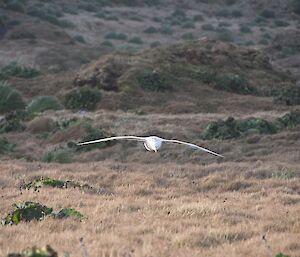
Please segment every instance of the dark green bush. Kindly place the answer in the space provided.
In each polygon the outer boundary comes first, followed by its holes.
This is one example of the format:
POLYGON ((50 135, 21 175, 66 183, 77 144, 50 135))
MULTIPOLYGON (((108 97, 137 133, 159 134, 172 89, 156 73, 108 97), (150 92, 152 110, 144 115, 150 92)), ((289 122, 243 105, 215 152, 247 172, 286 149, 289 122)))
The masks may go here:
POLYGON ((26 110, 30 116, 31 114, 43 112, 47 110, 58 110, 62 109, 62 106, 54 96, 40 96, 32 100, 26 108, 26 110))
POLYGON ((236 120, 231 117, 223 121, 223 120, 216 121, 209 123, 202 133, 203 139, 210 139, 214 138, 221 139, 228 139, 237 138, 246 135, 250 133, 265 134, 272 134, 277 133, 287 128, 293 128, 300 125, 300 111, 293 111, 288 113, 283 116, 278 118, 271 122, 260 118, 251 118, 243 120, 236 120))
POLYGON ((140 37, 134 36, 136 37, 132 37, 128 42, 134 44, 143 44, 144 43, 142 39, 140 37))
POLYGON ((234 39, 233 34, 230 30, 223 28, 224 29, 217 31, 219 32, 218 37, 219 40, 226 42, 232 42, 234 39))
POLYGON ((149 34, 158 33, 158 29, 152 26, 149 27, 142 32, 149 34))
POLYGON ((215 14, 216 16, 221 17, 227 18, 230 17, 230 13, 228 9, 224 9, 217 11, 215 14))
POLYGON ((10 77, 30 78, 36 77, 36 76, 40 75, 40 72, 37 70, 33 68, 20 66, 15 62, 13 62, 8 65, 0 69, 0 80, 4 80, 10 77))
POLYGON ((296 105, 300 105, 300 86, 295 86, 297 85, 286 88, 285 88, 274 93, 274 98, 273 98, 275 103, 283 103, 289 106, 296 105))
POLYGON ((2 225, 16 225, 22 221, 26 221, 27 222, 33 220, 41 220, 46 216, 50 214, 51 214, 53 209, 35 202, 24 202, 26 203, 13 204, 14 209, 11 213, 6 216, 2 221, 2 225))
POLYGON ((61 209, 62 210, 56 212, 52 212, 52 216, 55 218, 61 219, 71 217, 81 220, 83 217, 83 215, 79 212, 72 208, 65 208, 61 209))
POLYGON ((193 21, 196 22, 200 21, 204 21, 204 17, 200 14, 195 15, 193 17, 193 21))
POLYGON ((185 29, 191 29, 195 28, 195 25, 193 21, 188 21, 184 23, 183 23, 181 27, 185 29))
POLYGON ((152 48, 158 47, 162 44, 158 41, 155 41, 151 43, 150 46, 152 48))
POLYGON ((146 69, 144 70, 139 72, 136 77, 139 87, 140 87, 145 90, 150 91, 167 91, 172 89, 172 86, 167 82, 167 78, 162 74, 159 72, 155 70, 150 69, 146 69))
POLYGON ((70 151, 63 149, 58 149, 56 150, 52 150, 48 152, 43 155, 42 160, 43 162, 52 163, 52 162, 57 163, 70 163, 71 161, 71 155, 70 151))
POLYGON ((245 25, 241 25, 243 26, 240 26, 240 32, 245 33, 252 33, 252 31, 250 27, 245 25))
POLYGON ((27 113, 26 115, 25 111, 15 111, 7 114, 4 119, 0 120, 0 133, 5 133, 13 131, 23 131, 25 128, 24 121, 26 117, 27 113))
POLYGON ((86 43, 86 42, 83 36, 81 35, 75 35, 74 38, 77 42, 84 44, 86 43))
POLYGON ((235 18, 238 18, 243 16, 243 13, 239 10, 234 10, 231 12, 231 16, 235 18))
POLYGON ((97 104, 101 99, 101 95, 99 90, 97 89, 93 89, 86 87, 82 87, 84 88, 79 88, 71 91, 65 95, 65 106, 70 109, 81 110, 93 110, 95 109, 97 104))
POLYGON ((24 13, 25 11, 25 5, 24 1, 16 0, 6 0, 5 3, 4 7, 7 9, 17 12, 19 12, 24 13))
POLYGON ((266 18, 275 18, 275 12, 271 10, 267 9, 266 9, 264 10, 259 14, 263 17, 266 18))
POLYGON ((286 255, 282 253, 278 253, 278 255, 277 253, 275 257, 291 257, 288 255, 286 255))
POLYGON ((196 78, 203 82, 212 86, 216 89, 241 94, 246 94, 257 95, 258 93, 256 89, 249 85, 248 81, 243 77, 237 74, 220 74, 220 75, 215 72, 203 71, 199 71, 196 76, 196 78))
POLYGON ((163 26, 159 29, 159 32, 162 34, 168 35, 172 35, 173 33, 173 31, 169 26, 165 25, 163 26))
POLYGON ((21 110, 25 108, 25 104, 19 92, 9 86, 7 83, 3 82, 0 81, 0 113, 5 113, 17 110, 21 110))
POLYGON ((57 252, 52 249, 48 244, 46 247, 38 248, 40 247, 35 247, 29 248, 23 251, 21 252, 23 253, 11 253, 6 257, 58 257, 58 256, 57 252))
POLYGON ((10 152, 14 150, 15 146, 15 144, 9 143, 9 141, 5 138, 1 137, 3 138, 0 138, 0 154, 2 154, 6 152, 10 152))
POLYGON ((112 42, 107 40, 106 40, 102 42, 101 45, 107 47, 113 48, 114 46, 112 42))
POLYGON ((185 40, 191 40, 195 39, 195 37, 193 33, 191 32, 183 34, 181 38, 185 40))
POLYGON ((214 31, 214 26, 210 24, 203 24, 202 27, 203 30, 208 31, 214 31))
POLYGON ((298 0, 293 0, 292 7, 293 9, 293 13, 294 12, 299 15, 300 15, 300 1, 298 0))
POLYGON ((105 36, 106 39, 119 40, 127 40, 127 35, 123 33, 119 33, 111 32, 109 34, 108 32, 105 36))
POLYGON ((290 25, 290 23, 286 21, 282 20, 275 20, 274 23, 275 26, 280 27, 286 27, 290 25))

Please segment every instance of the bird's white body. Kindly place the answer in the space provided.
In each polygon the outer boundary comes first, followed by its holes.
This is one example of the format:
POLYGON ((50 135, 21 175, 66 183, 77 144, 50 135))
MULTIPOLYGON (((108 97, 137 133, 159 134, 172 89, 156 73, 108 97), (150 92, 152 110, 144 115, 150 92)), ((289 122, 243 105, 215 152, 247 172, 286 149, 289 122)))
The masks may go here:
POLYGON ((223 157, 223 156, 215 152, 209 150, 200 146, 186 142, 177 140, 172 140, 162 138, 155 136, 142 137, 132 136, 116 136, 118 137, 113 137, 95 140, 81 143, 77 144, 78 145, 84 145, 88 144, 104 142, 114 140, 119 140, 123 139, 128 140, 135 140, 143 142, 144 146, 146 150, 156 152, 160 149, 163 142, 182 144, 186 145, 195 149, 199 149, 203 151, 207 152, 216 156, 223 157))

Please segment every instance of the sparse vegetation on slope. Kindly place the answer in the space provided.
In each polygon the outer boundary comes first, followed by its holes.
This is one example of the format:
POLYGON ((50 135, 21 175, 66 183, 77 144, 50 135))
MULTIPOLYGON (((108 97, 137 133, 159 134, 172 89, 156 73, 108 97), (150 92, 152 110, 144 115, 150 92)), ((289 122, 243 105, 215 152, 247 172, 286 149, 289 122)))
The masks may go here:
POLYGON ((40 72, 34 68, 19 66, 16 62, 12 62, 12 63, 0 69, 0 80, 5 80, 9 78, 10 77, 28 78, 32 78, 37 76, 40 75, 40 72))
POLYGON ((282 130, 286 128, 292 128, 298 126, 300 123, 300 111, 293 111, 273 121, 273 122, 265 120, 261 118, 251 118, 244 120, 237 120, 231 117, 225 120, 221 120, 214 122, 209 123, 205 129, 202 134, 205 139, 210 139, 214 138, 221 139, 228 139, 237 138, 245 135, 252 134, 272 134, 277 133, 282 130))
POLYGON ((20 223, 21 222, 28 222, 34 220, 40 221, 44 219, 45 217, 50 215, 54 218, 62 218, 73 217, 80 220, 83 218, 83 215, 79 212, 72 208, 62 208, 61 210, 57 211, 53 211, 53 208, 50 208, 46 206, 36 202, 29 202, 28 200, 28 202, 13 204, 13 211, 6 216, 5 218, 1 220, 1 224, 4 225, 16 225, 20 223))
POLYGON ((39 96, 31 101, 26 108, 26 110, 29 115, 33 115, 35 113, 39 113, 43 112, 47 110, 58 110, 62 109, 62 106, 55 97, 51 96, 39 96))
POLYGON ((71 91, 65 95, 65 106, 70 109, 79 110, 86 110, 90 111, 95 109, 97 104, 100 100, 101 96, 100 92, 96 89, 92 89, 84 87, 83 88, 79 88, 71 91))
POLYGON ((6 256, 9 257, 58 257, 58 256, 57 252, 50 246, 48 245, 45 247, 37 247, 35 246, 31 248, 28 248, 22 251, 22 253, 10 253, 6 256))
POLYGON ((0 81, 0 113, 5 113, 18 110, 21 110, 25 108, 25 104, 20 93, 14 89, 7 83, 0 81))

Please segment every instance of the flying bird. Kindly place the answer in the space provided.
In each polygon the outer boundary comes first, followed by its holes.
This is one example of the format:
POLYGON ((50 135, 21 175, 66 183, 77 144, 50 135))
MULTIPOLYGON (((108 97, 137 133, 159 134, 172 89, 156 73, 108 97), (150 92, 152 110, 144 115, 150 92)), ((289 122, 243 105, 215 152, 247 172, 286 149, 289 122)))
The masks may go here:
POLYGON ((182 144, 191 147, 195 149, 199 149, 206 152, 216 156, 224 158, 224 156, 205 148, 194 144, 182 141, 170 139, 166 139, 155 136, 142 137, 132 136, 115 136, 117 137, 112 137, 89 141, 76 144, 80 146, 82 145, 86 145, 88 144, 99 143, 114 140, 134 140, 138 141, 143 142, 144 146, 145 146, 146 150, 150 151, 157 152, 158 150, 161 146, 163 142, 169 143, 173 143, 182 144))

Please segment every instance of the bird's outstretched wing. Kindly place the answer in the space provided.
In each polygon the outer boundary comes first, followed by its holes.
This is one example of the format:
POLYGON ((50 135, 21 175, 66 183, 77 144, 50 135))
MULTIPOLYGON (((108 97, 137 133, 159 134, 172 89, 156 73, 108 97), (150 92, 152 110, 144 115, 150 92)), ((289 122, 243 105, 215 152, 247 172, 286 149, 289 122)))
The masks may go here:
POLYGON ((112 137, 106 138, 90 141, 79 143, 76 145, 84 145, 103 142, 114 140, 122 140, 120 139, 130 140, 145 141, 145 138, 144 137, 130 136, 115 136, 117 137, 112 137))
POLYGON ((177 140, 173 140, 163 139, 163 142, 167 142, 174 143, 183 144, 189 146, 193 148, 202 150, 206 152, 214 155, 220 157, 224 158, 225 157, 215 152, 211 151, 210 150, 194 144, 182 141, 177 140))

